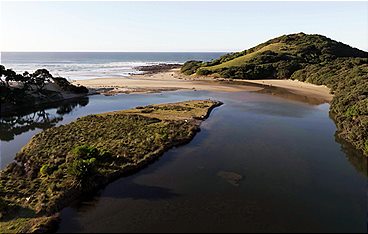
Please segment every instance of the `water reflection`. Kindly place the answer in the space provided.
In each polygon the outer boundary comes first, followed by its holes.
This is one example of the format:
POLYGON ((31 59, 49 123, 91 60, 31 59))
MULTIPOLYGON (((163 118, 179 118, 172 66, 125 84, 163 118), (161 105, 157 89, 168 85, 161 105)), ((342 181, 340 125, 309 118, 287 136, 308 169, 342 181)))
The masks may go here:
POLYGON ((316 97, 303 95, 294 93, 284 88, 272 86, 262 86, 266 88, 255 92, 259 93, 272 95, 276 96, 290 100, 306 103, 313 105, 319 105, 327 102, 326 101, 325 99, 319 98, 316 97))
POLYGON ((0 119, 0 141, 9 141, 14 140, 15 136, 16 136, 29 131, 34 130, 37 128, 44 130, 51 127, 55 126, 56 123, 62 120, 62 116, 53 116, 46 112, 46 110, 42 110, 26 115, 22 115, 7 117, 0 119))
POLYGON ((84 97, 79 99, 52 104, 52 107, 48 106, 41 109, 35 111, 30 110, 26 110, 16 115, 11 116, 7 116, 0 118, 0 141, 10 141, 14 140, 15 136, 37 129, 41 129, 44 130, 54 126, 59 122, 63 120, 63 115, 70 113, 75 108, 79 106, 84 106, 88 105, 89 101, 89 97, 84 97), (59 105, 56 108, 56 114, 52 114, 49 110, 55 106, 55 105, 59 105))
POLYGON ((335 140, 339 145, 340 143, 342 151, 345 153, 347 159, 354 167, 354 168, 365 176, 368 177, 368 158, 365 156, 359 151, 354 148, 353 147, 350 143, 346 142, 345 140, 338 136, 337 132, 335 135, 335 140))

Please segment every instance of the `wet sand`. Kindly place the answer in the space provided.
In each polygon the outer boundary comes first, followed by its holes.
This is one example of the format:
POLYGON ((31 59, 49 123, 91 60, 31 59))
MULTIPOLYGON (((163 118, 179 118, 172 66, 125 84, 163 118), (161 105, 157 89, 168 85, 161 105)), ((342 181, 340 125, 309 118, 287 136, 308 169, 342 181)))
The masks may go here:
POLYGON ((151 74, 134 75, 130 77, 122 78, 99 78, 95 79, 74 81, 74 84, 84 85, 85 86, 107 95, 112 95, 118 93, 134 93, 155 92, 170 91, 182 89, 228 92, 251 91, 260 91, 270 87, 275 87, 284 89, 294 94, 322 100, 326 102, 330 102, 333 96, 330 91, 326 86, 319 86, 303 82, 288 80, 240 80, 232 81, 221 79, 216 79, 209 77, 194 77, 181 74, 177 69, 173 69, 173 70, 151 74))
POLYGON ((296 94, 305 95, 312 96, 310 97, 320 98, 324 99, 329 102, 332 100, 333 96, 330 92, 330 90, 327 86, 321 85, 316 85, 304 82, 302 82, 295 80, 272 80, 268 79, 270 80, 245 80, 245 82, 253 83, 256 84, 260 84, 269 86, 274 87, 284 88, 296 94))

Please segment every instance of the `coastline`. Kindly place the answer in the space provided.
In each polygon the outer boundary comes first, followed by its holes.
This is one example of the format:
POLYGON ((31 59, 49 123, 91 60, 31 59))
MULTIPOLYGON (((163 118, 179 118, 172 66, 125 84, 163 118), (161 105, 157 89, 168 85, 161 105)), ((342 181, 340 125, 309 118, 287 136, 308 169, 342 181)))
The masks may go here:
POLYGON ((167 91, 180 90, 201 90, 223 92, 237 92, 244 91, 259 92, 268 88, 273 88, 275 87, 283 89, 293 94, 320 100, 322 102, 330 102, 333 96, 330 92, 330 89, 325 86, 320 86, 303 82, 291 80, 228 80, 216 78, 204 77, 198 77, 188 76, 180 73, 179 69, 174 69, 167 71, 159 71, 155 73, 149 73, 137 75, 133 75, 125 78, 98 78, 94 79, 73 81, 73 84, 82 85, 96 92, 106 95, 112 95, 120 93, 146 93, 167 91))

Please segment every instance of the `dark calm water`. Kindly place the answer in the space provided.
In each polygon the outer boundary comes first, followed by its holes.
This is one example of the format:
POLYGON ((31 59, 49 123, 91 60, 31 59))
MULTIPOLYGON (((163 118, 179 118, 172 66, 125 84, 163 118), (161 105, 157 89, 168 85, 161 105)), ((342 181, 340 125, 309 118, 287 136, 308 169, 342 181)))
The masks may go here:
POLYGON ((235 232, 266 231, 280 232, 285 231, 312 232, 367 232, 367 164, 363 157, 335 139, 335 125, 328 115, 329 104, 315 105, 284 99, 270 95, 246 92, 232 93, 217 93, 201 91, 177 91, 157 94, 137 94, 110 96, 92 96, 87 100, 66 104, 35 115, 19 116, 18 119, 27 118, 32 127, 26 128, 24 121, 13 120, 12 124, 5 125, 11 120, 2 119, 1 140, 2 168, 11 162, 16 152, 36 133, 41 131, 41 127, 64 124, 84 115, 128 108, 153 103, 175 102, 185 100, 211 98, 223 101, 224 105, 214 110, 210 117, 201 126, 202 131, 187 145, 172 149, 152 165, 131 176, 119 179, 96 194, 62 211, 59 232, 214 232, 231 231, 235 232), (222 175, 231 173, 243 177, 237 184, 222 175))
POLYGON ((225 53, 217 52, 1 52, 0 63, 4 65, 8 68, 11 68, 18 72, 30 71, 31 72, 39 68, 46 68, 53 74, 76 80, 81 79, 116 77, 125 77, 130 75, 140 73, 136 69, 137 66, 151 65, 161 63, 183 63, 189 60, 195 60, 208 61, 217 58, 225 53))

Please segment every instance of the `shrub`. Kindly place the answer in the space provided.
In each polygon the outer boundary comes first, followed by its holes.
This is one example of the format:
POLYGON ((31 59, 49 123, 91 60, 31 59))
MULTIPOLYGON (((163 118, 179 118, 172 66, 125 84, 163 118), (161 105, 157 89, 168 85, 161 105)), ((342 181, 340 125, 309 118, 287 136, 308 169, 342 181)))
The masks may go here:
POLYGON ((81 181, 83 181, 87 180, 94 174, 96 170, 95 171, 96 162, 96 158, 92 158, 88 159, 75 159, 70 165, 68 169, 68 174, 72 176, 81 181))
POLYGON ((41 167, 40 172, 42 176, 45 176, 50 175, 55 171, 57 167, 49 164, 45 164, 41 167))
POLYGON ((8 207, 8 203, 3 199, 4 193, 4 189, 0 181, 0 219, 1 221, 1 216, 5 213, 8 207))
POLYGON ((212 73, 213 72, 207 69, 201 68, 202 69, 198 69, 196 73, 198 75, 208 75, 212 73))
POLYGON ((347 110, 345 114, 346 116, 350 117, 357 116, 359 115, 359 111, 356 105, 352 105, 354 106, 350 106, 347 110))
POLYGON ((95 158, 99 156, 99 152, 98 149, 92 146, 84 145, 80 146, 78 146, 73 149, 72 151, 74 155, 75 156, 79 158, 86 159, 93 158, 93 157, 95 158))
POLYGON ((147 109, 143 109, 142 108, 141 113, 150 113, 154 111, 154 109, 146 108, 147 109))
POLYGON ((101 150, 99 154, 99 156, 103 159, 104 159, 108 158, 112 156, 111 152, 110 152, 106 150, 101 150))
POLYGON ((195 73, 196 73, 197 69, 202 66, 203 62, 201 61, 196 61, 193 60, 185 62, 181 68, 181 72, 187 75, 191 75, 195 73))
POLYGON ((88 88, 87 88, 84 86, 79 86, 71 85, 70 87, 69 85, 68 91, 79 94, 85 94, 89 92, 88 88))
POLYGON ((76 86, 72 84, 66 79, 62 77, 56 77, 52 78, 55 84, 59 86, 62 90, 71 92, 75 93, 80 94, 88 93, 89 91, 86 87, 82 86, 76 86))
POLYGON ((2 198, 0 196, 0 221, 1 219, 1 214, 5 212, 7 210, 8 206, 7 202, 2 198))

